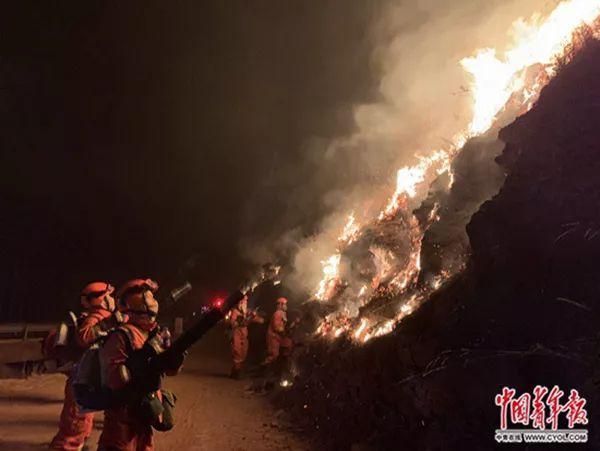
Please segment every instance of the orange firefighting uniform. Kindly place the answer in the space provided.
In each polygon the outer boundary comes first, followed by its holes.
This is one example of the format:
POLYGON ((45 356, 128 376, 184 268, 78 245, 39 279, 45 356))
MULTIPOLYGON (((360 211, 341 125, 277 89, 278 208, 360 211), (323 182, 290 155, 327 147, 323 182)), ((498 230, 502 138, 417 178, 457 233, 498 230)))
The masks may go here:
POLYGON ((251 315, 236 308, 232 309, 229 319, 231 329, 232 327, 231 347, 233 363, 233 370, 238 371, 241 369, 247 357, 249 344, 248 341, 248 323, 251 322, 262 323, 263 319, 255 315, 251 315))
POLYGON ((263 364, 269 364, 275 361, 279 356, 281 351, 282 356, 286 357, 290 356, 293 346, 293 342, 291 338, 286 335, 287 315, 285 311, 278 309, 273 315, 270 321, 266 337, 268 355, 263 364))
MULTIPOLYGON (((152 426, 148 423, 139 419, 132 408, 126 404, 105 410, 103 430, 99 440, 99 451, 150 451, 154 450, 152 426)), ((110 336, 100 351, 100 359, 103 384, 114 391, 122 389, 131 381, 124 379, 123 368, 131 350, 137 350, 143 347, 151 332, 158 326, 157 322, 142 324, 129 322, 120 326, 126 333, 115 333, 110 336)), ((166 375, 171 376, 177 374, 181 367, 179 363, 179 367, 166 370, 166 375)), ((163 399, 159 389, 156 394, 158 398, 163 399)))
MULTIPOLYGON (((53 439, 50 445, 50 449, 57 449, 67 451, 73 451, 80 450, 83 446, 85 441, 91 434, 93 426, 93 413, 81 413, 75 399, 72 384, 73 373, 71 370, 67 375, 64 392, 65 396, 64 402, 59 421, 59 430, 53 439)), ((82 314, 81 322, 76 332, 76 342, 81 348, 82 352, 93 344, 101 335, 101 330, 100 323, 110 317, 112 313, 103 309, 96 309, 82 314)))
MULTIPOLYGON (((106 410, 104 416, 104 426, 99 441, 99 450, 114 451, 153 451, 153 437, 151 425, 138 420, 129 406, 123 405, 106 410)), ((103 383, 112 390, 119 390, 126 386, 128 382, 123 378, 122 367, 125 363, 130 349, 137 350, 143 347, 152 329, 157 326, 156 322, 150 327, 143 327, 128 323, 122 326, 127 329, 127 336, 122 333, 113 333, 106 342, 100 351, 100 358, 103 383)))

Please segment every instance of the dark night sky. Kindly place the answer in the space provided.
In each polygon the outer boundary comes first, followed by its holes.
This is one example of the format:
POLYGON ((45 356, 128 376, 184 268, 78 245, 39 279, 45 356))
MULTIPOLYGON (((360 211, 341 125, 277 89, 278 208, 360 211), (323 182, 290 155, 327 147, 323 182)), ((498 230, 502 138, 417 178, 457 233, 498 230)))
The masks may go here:
POLYGON ((351 128, 351 105, 370 98, 375 84, 370 66, 369 24, 381 2, 336 0, 318 1, 214 0, 181 2, 104 2, 98 1, 14 2, 12 11, 5 7, 0 22, 0 157, 2 200, 0 219, 0 321, 60 316, 65 308, 75 306, 77 291, 90 279, 109 279, 117 284, 131 277, 151 275, 167 285, 185 276, 204 289, 228 288, 239 281, 249 265, 240 252, 240 241, 257 240, 299 225, 308 233, 323 213, 318 198, 327 187, 310 182, 315 162, 305 156, 306 141, 317 136, 328 140, 351 128), (308 210, 289 201, 288 193, 300 189, 315 197, 315 208, 308 210), (195 266, 180 269, 195 254, 195 266))

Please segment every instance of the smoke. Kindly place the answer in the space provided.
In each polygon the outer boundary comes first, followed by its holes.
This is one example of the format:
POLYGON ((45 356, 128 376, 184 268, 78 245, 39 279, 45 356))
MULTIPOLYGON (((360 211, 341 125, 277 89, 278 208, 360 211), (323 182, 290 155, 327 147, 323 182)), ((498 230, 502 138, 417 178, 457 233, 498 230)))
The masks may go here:
MULTIPOLYGON (((301 224, 303 216, 315 220, 318 226, 308 232, 302 226, 290 227, 277 238, 269 236, 250 246, 244 244, 244 250, 258 263, 273 259, 290 258, 294 269, 287 282, 301 292, 312 292, 322 275, 321 261, 336 251, 338 237, 350 213, 354 212, 361 221, 374 217, 393 193, 395 171, 404 165, 417 163, 416 155, 427 155, 440 148, 447 148, 458 133, 466 130, 471 119, 472 100, 469 90, 469 79, 459 62, 480 48, 493 47, 501 50, 511 44, 510 27, 519 19, 546 13, 556 5, 557 1, 537 0, 466 0, 450 2, 443 0, 379 2, 368 32, 370 56, 364 63, 369 64, 377 80, 372 101, 355 104, 351 110, 352 130, 330 140, 320 137, 308 137, 304 149, 304 167, 289 170, 309 175, 287 196, 289 208, 280 216, 281 224, 301 224)), ((427 195, 426 191, 418 194, 415 207, 427 195)), ((279 171, 279 177, 294 177, 285 171, 279 171)), ((486 185, 485 196, 494 191, 486 185)), ((463 166, 460 171, 469 172, 463 166)))

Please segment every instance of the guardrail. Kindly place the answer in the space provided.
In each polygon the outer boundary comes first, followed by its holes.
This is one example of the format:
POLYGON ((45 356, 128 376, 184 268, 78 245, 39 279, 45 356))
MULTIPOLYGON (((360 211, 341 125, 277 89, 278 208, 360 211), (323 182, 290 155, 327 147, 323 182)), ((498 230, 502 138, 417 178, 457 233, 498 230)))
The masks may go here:
MULTIPOLYGON (((49 372, 45 362, 50 362, 44 360, 41 343, 44 337, 53 329, 58 325, 55 323, 6 323, 0 325, 0 378, 9 377, 26 377, 34 373, 49 372)), ((174 318, 172 331, 175 338, 180 335, 183 329, 183 318, 174 318)))
MULTIPOLYGON (((57 323, 7 323, 3 324, 0 324, 0 340, 5 339, 21 339, 23 340, 44 338, 52 329, 56 328, 57 323)), ((178 317, 173 319, 173 327, 172 331, 175 337, 179 336, 183 330, 183 318, 178 317)))
POLYGON ((0 324, 0 340, 5 339, 21 339, 25 341, 29 339, 38 339, 43 338, 47 335, 49 331, 56 327, 56 323, 43 324, 35 323, 8 323, 6 324, 0 324))

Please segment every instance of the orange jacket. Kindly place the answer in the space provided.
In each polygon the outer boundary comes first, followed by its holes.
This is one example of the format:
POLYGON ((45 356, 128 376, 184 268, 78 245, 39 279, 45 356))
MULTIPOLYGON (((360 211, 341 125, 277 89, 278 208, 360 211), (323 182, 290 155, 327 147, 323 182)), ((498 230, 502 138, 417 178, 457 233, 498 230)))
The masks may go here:
POLYGON ((260 323, 265 322, 263 318, 251 312, 243 312, 237 308, 233 308, 229 316, 229 324, 232 329, 247 328, 249 323, 260 323))
POLYGON ((232 329, 234 329, 240 327, 244 327, 241 323, 245 322, 245 314, 236 308, 233 308, 229 316, 229 324, 232 329))
MULTIPOLYGON (((103 430, 99 440, 99 449, 116 449, 126 451, 153 451, 153 435, 151 425, 138 418, 134 410, 128 405, 121 405, 109 409, 105 411, 103 430)), ((112 333, 106 342, 100 350, 100 357, 102 380, 104 384, 113 390, 120 390, 130 383, 130 378, 124 377, 125 363, 132 349, 136 350, 142 348, 150 333, 132 324, 122 324, 121 329, 126 333, 112 333)))
POLYGON ((89 347, 101 337, 111 326, 108 322, 112 315, 112 313, 103 309, 99 309, 95 310, 92 310, 83 315, 83 319, 78 326, 76 334, 76 338, 78 345, 85 349, 89 347))
POLYGON ((272 317, 270 322, 268 331, 270 334, 283 335, 286 330, 287 319, 287 315, 285 311, 281 310, 276 310, 272 317))

